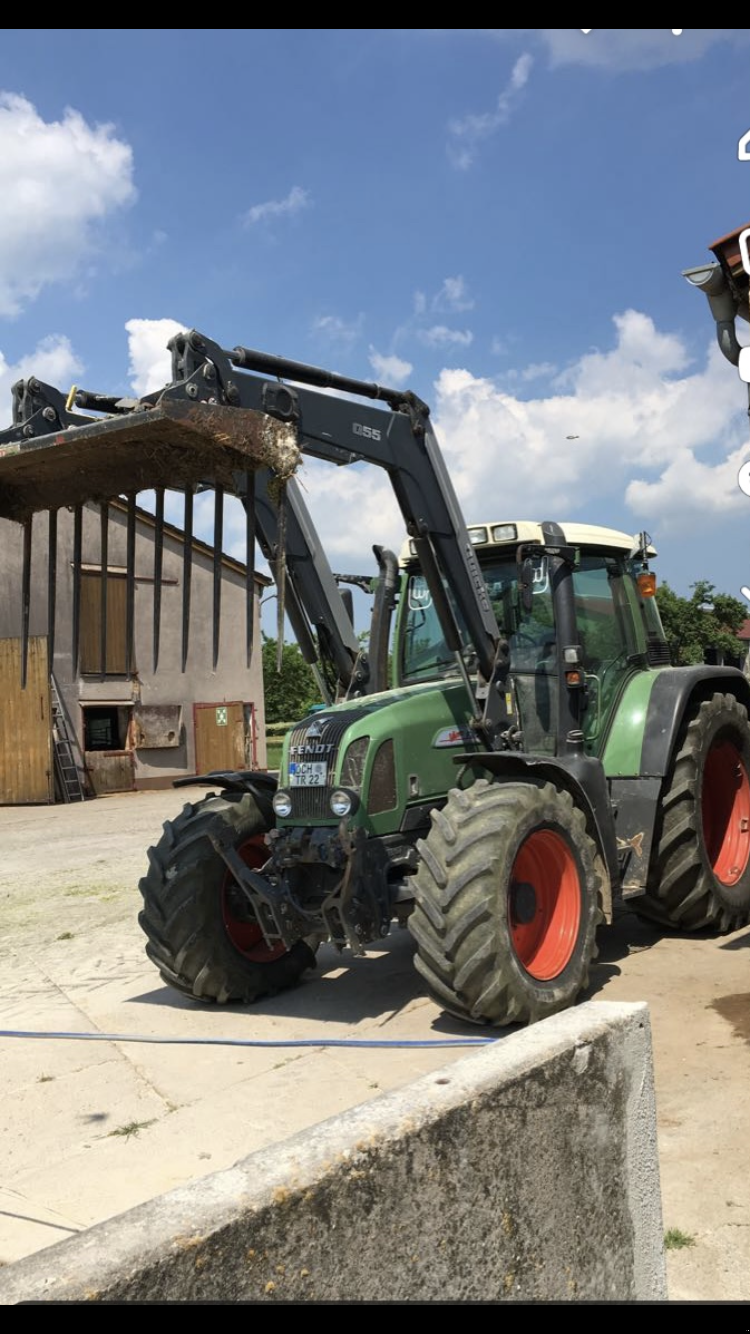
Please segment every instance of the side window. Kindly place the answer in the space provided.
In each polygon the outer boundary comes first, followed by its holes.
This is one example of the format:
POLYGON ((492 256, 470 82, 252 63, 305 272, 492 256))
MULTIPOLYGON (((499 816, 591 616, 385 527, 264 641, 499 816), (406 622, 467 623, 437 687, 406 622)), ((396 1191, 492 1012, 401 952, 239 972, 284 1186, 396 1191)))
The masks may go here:
POLYGON ((634 651, 634 632, 629 604, 625 598, 621 575, 612 562, 603 562, 597 566, 585 561, 583 567, 574 574, 577 621, 587 671, 597 673, 624 655, 634 651))
POLYGON ((589 688, 589 702, 584 729, 589 741, 594 742, 604 731, 624 678, 630 673, 629 657, 638 650, 631 608, 626 592, 623 571, 614 559, 592 559, 584 560, 574 575, 574 582, 578 631, 589 688))

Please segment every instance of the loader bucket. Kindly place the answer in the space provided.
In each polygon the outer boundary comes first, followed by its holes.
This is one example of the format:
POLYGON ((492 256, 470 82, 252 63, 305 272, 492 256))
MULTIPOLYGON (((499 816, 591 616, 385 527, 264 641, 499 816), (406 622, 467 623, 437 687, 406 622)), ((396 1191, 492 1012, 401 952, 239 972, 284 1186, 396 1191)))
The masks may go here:
MULTIPOLYGON (((189 646, 193 541, 193 492, 210 486, 215 494, 213 665, 217 667, 221 611, 221 576, 224 494, 238 489, 253 502, 256 469, 270 468, 282 484, 294 472, 300 457, 296 427, 253 409, 240 409, 164 396, 154 404, 147 402, 121 415, 81 420, 43 436, 26 433, 34 428, 19 422, 0 435, 0 517, 23 525, 22 630, 22 685, 26 683, 31 597, 32 523, 34 514, 49 510, 48 629, 50 651, 54 653, 57 573, 57 511, 65 507, 74 510, 73 595, 73 659, 77 663, 80 631, 81 537, 82 506, 93 503, 101 505, 101 566, 108 568, 109 501, 127 496, 128 524, 127 587, 127 656, 129 668, 133 661, 136 497, 139 492, 156 491, 155 588, 153 642, 154 671, 159 659, 161 619, 161 582, 165 488, 185 491, 182 642, 182 671, 186 670, 189 646)), ((254 549, 256 532, 249 516, 247 529, 246 592, 246 653, 249 667, 253 648, 254 549)), ((47 398, 45 422, 72 420, 60 412, 61 395, 36 381, 32 391, 47 398)), ((107 579, 101 581, 101 677, 106 678, 107 579)))
POLYGON ((232 488, 237 474, 268 466, 282 477, 291 475, 300 456, 295 428, 257 411, 164 398, 156 406, 123 415, 98 420, 41 437, 4 443, 0 432, 0 517, 23 522, 39 511, 69 507, 148 490, 193 488, 201 483, 232 488))

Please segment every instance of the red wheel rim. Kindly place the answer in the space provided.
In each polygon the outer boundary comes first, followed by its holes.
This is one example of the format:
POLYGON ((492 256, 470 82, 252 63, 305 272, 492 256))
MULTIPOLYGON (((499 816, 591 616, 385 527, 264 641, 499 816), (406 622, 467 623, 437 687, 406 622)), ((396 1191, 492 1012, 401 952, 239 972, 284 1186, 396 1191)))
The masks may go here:
MULTIPOLYGON (((233 908, 231 891, 234 881, 231 874, 227 871, 222 888, 222 914, 225 930, 233 946, 251 963, 266 964, 276 961, 286 953, 286 947, 281 943, 269 949, 258 924, 238 918, 233 908)), ((247 866, 253 869, 259 869, 268 859, 268 851, 263 836, 257 836, 248 840, 236 850, 247 866)))
POLYGON ((574 955, 581 925, 581 884, 577 861, 573 852, 562 836, 552 830, 540 830, 530 835, 520 848, 513 867, 509 900, 509 918, 512 943, 519 962, 530 976, 540 982, 551 981, 562 974, 574 955))
POLYGON ((704 770, 702 792, 702 816, 704 841, 708 857, 715 876, 723 884, 729 887, 737 885, 747 869, 750 858, 750 778, 740 752, 732 742, 725 740, 716 743, 710 750, 704 770))

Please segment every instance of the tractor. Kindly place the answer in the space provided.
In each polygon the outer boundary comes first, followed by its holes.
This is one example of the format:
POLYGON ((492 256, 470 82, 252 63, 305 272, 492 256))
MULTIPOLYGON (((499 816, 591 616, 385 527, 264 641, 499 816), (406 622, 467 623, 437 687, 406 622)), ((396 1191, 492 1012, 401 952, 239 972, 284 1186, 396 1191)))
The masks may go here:
MULTIPOLYGON (((417 396, 240 347, 227 350, 194 331, 172 340, 172 381, 163 391, 135 401, 77 390, 67 397, 35 380, 15 387, 13 425, 0 436, 0 514, 24 525, 24 626, 28 627, 32 514, 126 495, 132 515, 138 490, 157 490, 157 536, 165 488, 236 493, 246 507, 249 573, 257 540, 278 585, 280 627, 288 616, 303 654, 316 673, 324 705, 294 725, 285 739, 279 778, 254 772, 210 774, 189 781, 213 789, 166 824, 140 885, 147 952, 168 985, 199 1002, 252 1002, 298 983, 324 942, 359 956, 400 923, 414 935, 417 970, 440 1007, 466 1021, 493 1026, 535 1022, 574 1003, 587 984, 599 926, 610 923, 623 895, 636 912, 669 929, 734 931, 750 922, 750 685, 739 670, 718 667, 673 668, 659 615, 652 539, 577 523, 496 518, 466 525, 426 406, 417 396), (347 604, 311 523, 295 473, 309 456, 346 468, 369 464, 386 470, 403 516, 407 537, 400 556, 376 546, 377 575, 368 650, 362 651, 347 604)), ((51 634, 57 553, 50 543, 51 634)), ((132 604, 134 573, 128 557, 128 604, 132 604)), ((80 550, 72 574, 80 582, 80 550)))

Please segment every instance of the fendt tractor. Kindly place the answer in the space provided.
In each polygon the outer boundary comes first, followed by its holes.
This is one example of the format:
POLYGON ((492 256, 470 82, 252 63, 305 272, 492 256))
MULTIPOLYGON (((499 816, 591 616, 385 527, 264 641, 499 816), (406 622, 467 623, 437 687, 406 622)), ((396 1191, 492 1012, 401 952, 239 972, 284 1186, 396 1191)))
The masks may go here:
MULTIPOLYGON (((424 403, 415 396, 241 348, 227 351, 194 331, 172 340, 172 382, 162 391, 134 401, 74 390, 68 398, 33 379, 14 388, 14 424, 0 436, 0 514, 23 525, 24 643, 28 641, 32 519, 39 510, 50 513, 50 632, 53 636, 57 508, 73 507, 79 533, 81 506, 127 496, 129 533, 134 534, 136 493, 156 489, 155 590, 159 577, 165 487, 184 491, 189 515, 195 491, 214 489, 220 511, 228 489, 246 506, 249 594, 257 539, 278 585, 280 606, 319 682, 323 706, 295 724, 285 739, 279 780, 257 772, 212 774, 192 780, 214 790, 166 825, 140 886, 147 952, 168 984, 198 1001, 249 1002, 297 983, 324 942, 357 955, 387 937, 394 922, 408 925, 416 944, 416 966, 432 996, 449 1012, 482 1025, 536 1021, 573 1003, 586 986, 597 933, 625 894, 637 912, 671 929, 732 931, 750 921, 750 687, 740 671, 716 666, 673 669, 658 611, 651 539, 580 524, 513 520, 503 513, 501 490, 481 522, 465 524, 424 403), (399 558, 380 547, 368 651, 363 653, 347 605, 313 528, 294 474, 307 457, 356 468, 366 463, 386 470, 403 516, 407 537, 399 558)), ((703 278, 728 355, 736 344, 735 317, 747 314, 747 290, 726 246, 703 278)), ((134 541, 128 542, 128 641, 134 636, 134 541)), ((80 542, 74 554, 74 588, 81 580, 80 542)), ((185 581, 189 578, 190 523, 186 523, 185 581)), ((154 636, 159 636, 159 605, 154 597, 154 636)))

